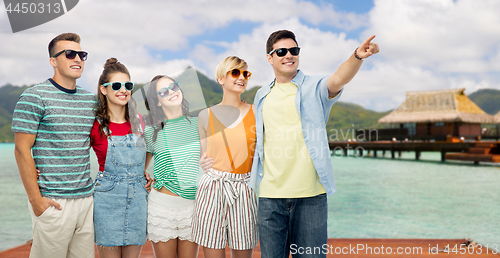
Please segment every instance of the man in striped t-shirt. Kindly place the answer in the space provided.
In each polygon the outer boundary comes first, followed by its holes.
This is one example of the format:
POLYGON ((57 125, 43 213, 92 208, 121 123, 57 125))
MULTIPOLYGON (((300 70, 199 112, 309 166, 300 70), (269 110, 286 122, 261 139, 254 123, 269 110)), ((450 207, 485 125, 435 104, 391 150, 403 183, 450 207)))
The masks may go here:
POLYGON ((19 98, 13 116, 12 129, 15 133, 15 155, 22 181, 28 196, 33 225, 33 242, 30 257, 94 257, 93 206, 93 184, 90 176, 89 147, 89 136, 94 120, 93 108, 95 104, 95 98, 93 94, 77 86, 75 81, 81 76, 87 56, 86 52, 81 51, 79 35, 71 33, 64 33, 53 39, 49 44, 50 63, 54 69, 54 77, 25 90, 19 98), (36 169, 40 171, 38 181, 36 169))

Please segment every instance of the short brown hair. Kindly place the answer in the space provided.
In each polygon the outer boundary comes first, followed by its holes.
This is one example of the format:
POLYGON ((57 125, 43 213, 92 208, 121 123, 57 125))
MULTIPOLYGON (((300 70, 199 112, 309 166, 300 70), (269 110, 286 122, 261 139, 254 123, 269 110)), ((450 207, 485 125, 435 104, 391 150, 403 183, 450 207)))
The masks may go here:
POLYGON ((60 41, 74 41, 72 42, 80 43, 80 36, 74 33, 64 33, 57 36, 53 39, 50 42, 48 46, 49 57, 51 57, 54 55, 56 43, 60 41))
POLYGON ((266 44, 266 54, 267 54, 273 50, 273 45, 280 40, 289 38, 293 40, 296 44, 298 47, 298 44, 296 40, 295 35, 293 32, 286 30, 280 30, 272 33, 269 37, 266 44))

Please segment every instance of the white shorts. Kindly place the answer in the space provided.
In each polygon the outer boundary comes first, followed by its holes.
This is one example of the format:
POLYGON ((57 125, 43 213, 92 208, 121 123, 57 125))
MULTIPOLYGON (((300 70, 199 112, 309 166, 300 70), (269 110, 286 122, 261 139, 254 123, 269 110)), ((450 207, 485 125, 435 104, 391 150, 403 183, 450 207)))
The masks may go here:
POLYGON ((63 207, 61 211, 51 206, 38 217, 33 213, 31 204, 28 204, 32 219, 33 233, 33 242, 30 254, 30 258, 46 257, 55 258, 67 258, 76 257, 95 258, 93 214, 93 196, 75 199, 52 199, 63 207))
POLYGON ((250 177, 250 173, 244 174, 235 174, 212 169, 202 177, 198 185, 196 196, 196 205, 193 220, 193 235, 194 241, 202 246, 214 249, 223 249, 227 245, 234 250, 245 250, 252 249, 258 244, 257 213, 257 199, 254 190, 249 187, 247 183, 250 177))
POLYGON ((151 242, 166 242, 172 239, 179 238, 179 240, 184 240, 193 241, 192 234, 192 221, 195 203, 194 200, 185 199, 179 196, 176 196, 165 194, 154 189, 149 193, 148 208, 147 235, 151 242))

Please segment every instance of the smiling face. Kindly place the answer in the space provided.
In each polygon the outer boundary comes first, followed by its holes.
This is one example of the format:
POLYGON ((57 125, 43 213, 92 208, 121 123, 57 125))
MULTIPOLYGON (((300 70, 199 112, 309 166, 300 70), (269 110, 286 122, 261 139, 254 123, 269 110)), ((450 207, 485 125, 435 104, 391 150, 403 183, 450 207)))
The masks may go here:
MULTIPOLYGON (((181 90, 174 91, 170 89, 168 91, 168 95, 167 95, 163 98, 156 94, 159 103, 162 107, 167 108, 179 108, 181 105, 183 99, 183 95, 181 90)), ((163 78, 159 79, 156 85, 156 92, 157 92, 164 88, 170 87, 173 82, 173 81, 167 78, 163 78)))
MULTIPOLYGON (((50 58, 50 64, 54 67, 55 73, 55 77, 63 78, 63 80, 75 80, 81 77, 83 70, 85 61, 82 61, 78 55, 73 59, 68 59, 64 52, 58 56, 50 58)), ((56 43, 54 54, 64 50, 70 50, 81 51, 80 44, 76 42, 63 40, 56 43)))
MULTIPOLYGON (((271 64, 274 70, 276 77, 289 77, 293 78, 297 72, 298 67, 299 63, 299 56, 301 55, 294 56, 288 51, 286 55, 282 57, 278 57, 276 53, 274 53, 271 55, 267 55, 268 62, 271 64)), ((284 48, 288 49, 294 47, 298 47, 294 40, 289 38, 285 38, 278 41, 273 45, 273 49, 284 48)))
MULTIPOLYGON (((125 89, 124 85, 117 91, 113 91, 111 84, 107 86, 100 85, 100 89, 102 94, 106 96, 108 106, 125 106, 130 99, 132 92, 125 89)), ((128 75, 124 73, 113 73, 109 78, 109 82, 118 82, 125 83, 131 81, 128 75)))
MULTIPOLYGON (((218 83, 222 86, 224 91, 228 91, 240 93, 243 93, 247 87, 248 81, 244 76, 242 72, 240 72, 240 74, 238 78, 234 78, 231 74, 232 69, 227 72, 223 78, 218 78, 218 83)), ((243 68, 239 70, 243 70, 242 71, 247 69, 247 67, 243 67, 243 68)))

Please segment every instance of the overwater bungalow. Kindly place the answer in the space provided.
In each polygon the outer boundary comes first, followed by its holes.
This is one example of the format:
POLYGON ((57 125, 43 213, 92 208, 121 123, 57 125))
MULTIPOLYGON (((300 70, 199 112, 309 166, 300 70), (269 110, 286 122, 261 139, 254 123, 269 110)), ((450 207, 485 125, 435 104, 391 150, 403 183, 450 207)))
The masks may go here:
POLYGON ((459 89, 440 90, 430 91, 407 92, 405 101, 396 109, 387 115, 379 119, 377 123, 390 124, 393 129, 386 129, 379 130, 378 140, 388 140, 393 138, 415 140, 457 141, 462 137, 466 139, 481 139, 481 124, 495 124, 500 122, 500 112, 495 117, 486 113, 464 94, 465 88, 459 89))

